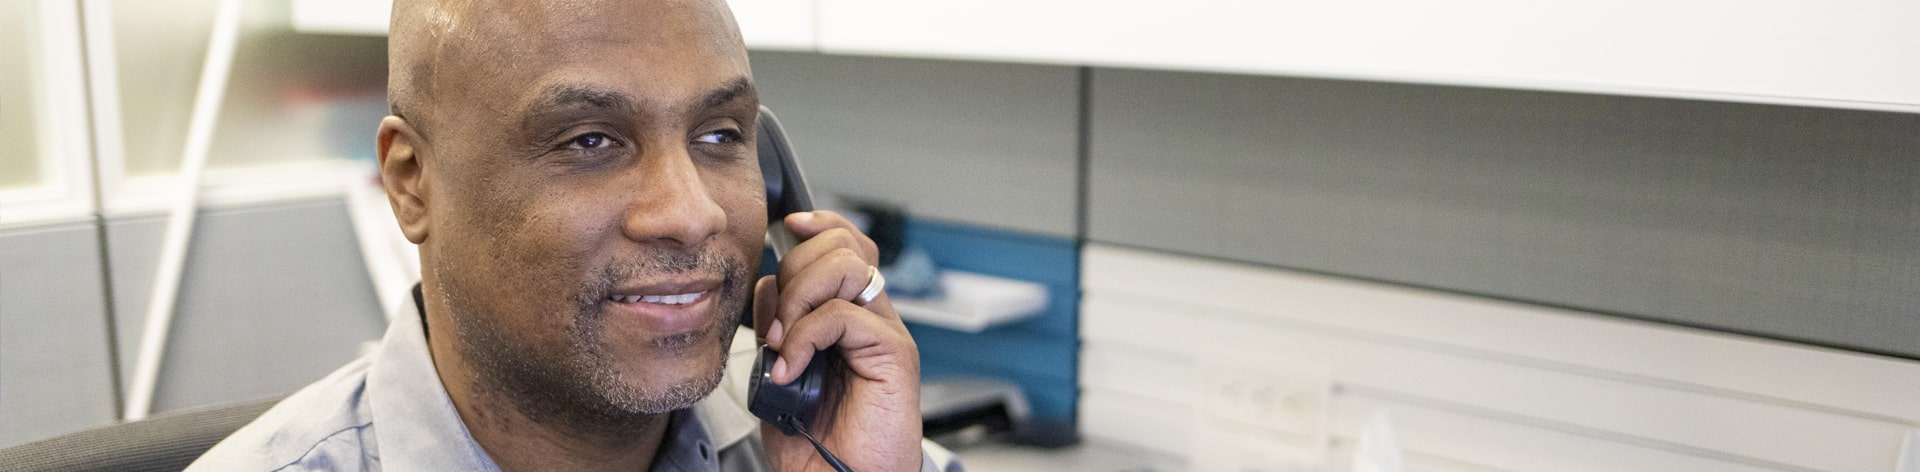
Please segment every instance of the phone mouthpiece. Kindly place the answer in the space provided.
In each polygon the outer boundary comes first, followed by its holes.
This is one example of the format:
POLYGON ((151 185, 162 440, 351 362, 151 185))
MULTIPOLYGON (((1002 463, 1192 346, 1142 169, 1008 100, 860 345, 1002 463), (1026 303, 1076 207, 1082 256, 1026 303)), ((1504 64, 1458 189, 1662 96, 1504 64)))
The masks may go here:
POLYGON ((758 417, 776 426, 786 435, 793 436, 800 433, 793 424, 813 424, 823 395, 826 360, 822 356, 816 355, 799 377, 789 384, 783 385, 775 383, 771 377, 773 363, 778 359, 779 353, 770 347, 762 345, 755 363, 749 387, 749 411, 758 417))

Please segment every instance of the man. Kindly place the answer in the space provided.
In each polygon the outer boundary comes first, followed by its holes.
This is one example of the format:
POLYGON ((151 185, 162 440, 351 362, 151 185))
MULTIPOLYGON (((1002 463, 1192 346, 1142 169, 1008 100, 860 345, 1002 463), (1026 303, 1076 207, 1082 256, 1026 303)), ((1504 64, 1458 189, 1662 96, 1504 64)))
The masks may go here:
POLYGON ((831 211, 795 214, 785 221, 803 241, 780 264, 779 274, 752 283, 765 229, 765 197, 755 154, 757 100, 744 47, 726 5, 721 0, 399 0, 394 3, 390 37, 390 115, 379 124, 377 143, 385 188, 405 236, 419 245, 423 274, 412 312, 401 314, 377 352, 296 393, 199 459, 196 470, 243 470, 828 470, 809 443, 756 420, 730 395, 716 394, 738 317, 750 299, 761 339, 780 351, 773 378, 787 384, 823 349, 839 349, 844 392, 812 433, 855 471, 935 470, 943 451, 922 448, 916 346, 885 295, 859 302, 877 258, 873 242, 831 211))

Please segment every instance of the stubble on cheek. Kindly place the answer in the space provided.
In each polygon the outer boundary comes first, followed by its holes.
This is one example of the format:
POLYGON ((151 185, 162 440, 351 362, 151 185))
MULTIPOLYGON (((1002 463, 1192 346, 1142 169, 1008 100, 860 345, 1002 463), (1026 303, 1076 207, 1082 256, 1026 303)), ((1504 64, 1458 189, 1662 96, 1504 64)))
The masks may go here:
MULTIPOLYGON (((475 390, 505 401, 530 419, 584 431, 618 431, 644 424, 647 417, 690 406, 716 389, 723 373, 733 331, 745 303, 743 278, 751 276, 729 260, 722 265, 727 274, 711 326, 696 332, 644 340, 648 348, 634 349, 611 346, 601 303, 576 303, 570 313, 563 310, 554 317, 566 320, 566 327, 540 333, 509 329, 494 321, 503 313, 488 313, 450 302, 457 312, 456 327, 469 364, 476 369, 475 390), (556 337, 536 334, 564 334, 556 337)), ((452 288, 446 293, 457 293, 465 290, 452 288)))
POLYGON ((534 209, 539 191, 505 183, 502 176, 481 172, 451 186, 457 193, 439 203, 453 207, 431 265, 445 306, 449 308, 460 356, 473 373, 474 391, 503 400, 537 421, 570 416, 555 408, 583 408, 596 403, 585 389, 592 366, 580 351, 575 333, 579 328, 583 268, 588 263, 585 251, 578 250, 579 239, 589 235, 571 234, 557 220, 534 209))

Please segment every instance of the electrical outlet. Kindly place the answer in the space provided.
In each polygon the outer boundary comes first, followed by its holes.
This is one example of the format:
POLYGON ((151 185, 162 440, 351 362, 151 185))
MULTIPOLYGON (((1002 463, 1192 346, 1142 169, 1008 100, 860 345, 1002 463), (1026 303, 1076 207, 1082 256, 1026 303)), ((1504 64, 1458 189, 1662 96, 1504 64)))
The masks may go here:
POLYGON ((1323 371, 1275 366, 1250 367, 1243 364, 1232 368, 1209 369, 1206 407, 1212 419, 1263 432, 1297 437, 1301 439, 1318 440, 1324 437, 1327 429, 1327 414, 1332 389, 1330 376, 1323 371))
POLYGON ((1293 361, 1272 351, 1241 345, 1224 344, 1203 346, 1195 357, 1201 380, 1196 397, 1198 409, 1193 434, 1195 469, 1246 472, 1301 472, 1325 470, 1330 433, 1330 412, 1333 393, 1333 372, 1329 368, 1293 361))

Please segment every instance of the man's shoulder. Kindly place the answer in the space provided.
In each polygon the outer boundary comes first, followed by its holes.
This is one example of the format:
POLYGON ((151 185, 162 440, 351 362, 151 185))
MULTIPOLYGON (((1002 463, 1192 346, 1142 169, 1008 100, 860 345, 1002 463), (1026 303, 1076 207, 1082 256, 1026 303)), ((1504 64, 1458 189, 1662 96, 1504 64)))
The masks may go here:
POLYGON ((360 358, 287 397, 252 422, 220 442, 190 466, 190 470, 376 470, 378 453, 374 449, 373 422, 364 397, 370 358, 360 358))

